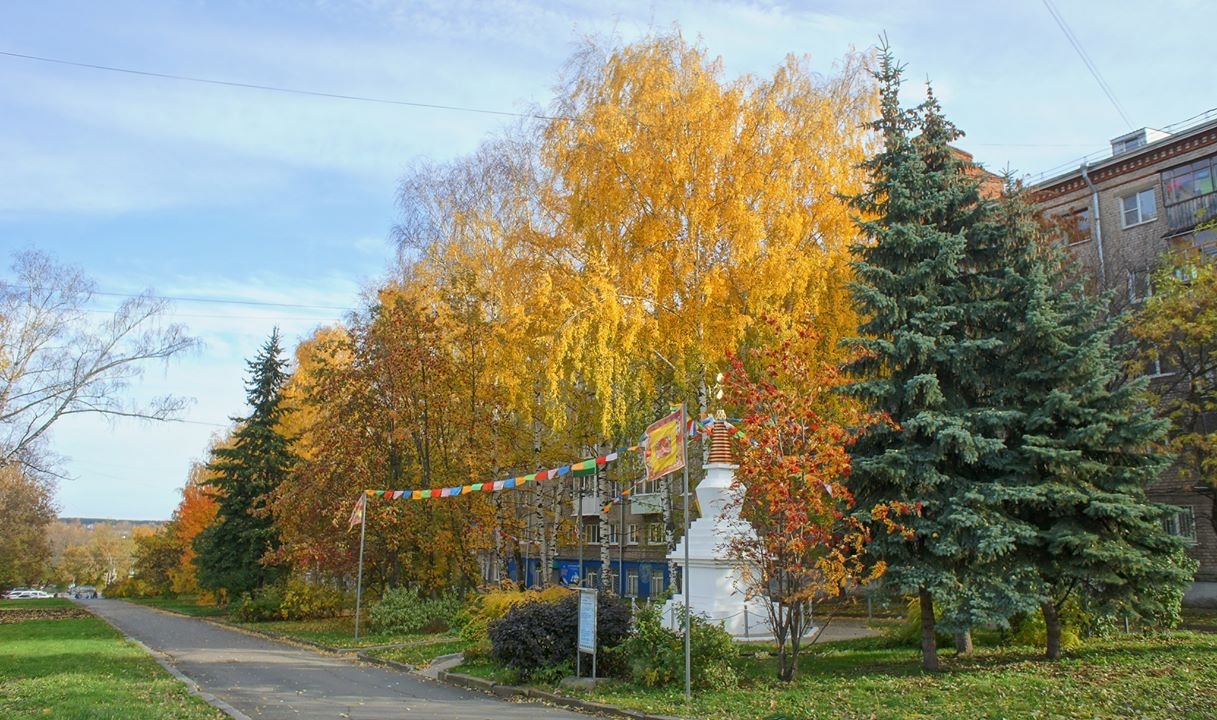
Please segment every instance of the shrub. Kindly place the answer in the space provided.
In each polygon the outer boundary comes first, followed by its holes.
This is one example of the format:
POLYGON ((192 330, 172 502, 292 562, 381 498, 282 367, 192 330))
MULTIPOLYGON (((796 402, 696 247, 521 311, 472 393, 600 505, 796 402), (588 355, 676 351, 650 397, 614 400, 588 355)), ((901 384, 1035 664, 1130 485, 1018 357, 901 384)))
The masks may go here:
MULTIPOLYGON (((611 658, 621 664, 631 680, 648 687, 659 687, 684 682, 684 659, 683 618, 681 624, 681 632, 673 632, 663 626, 659 604, 653 603, 640 610, 636 618, 636 631, 617 649, 609 653, 611 658)), ((692 660, 691 684, 696 687, 710 689, 727 689, 736 685, 739 678, 733 665, 738 656, 737 647, 729 634, 722 626, 694 615, 692 619, 690 645, 692 660)))
MULTIPOLYGON (((1046 626, 1041 611, 1018 615, 1011 619, 1011 630, 1009 636, 1011 642, 1016 645, 1024 645, 1042 648, 1046 646, 1047 634, 1046 626)), ((1077 646, 1080 642, 1079 630, 1081 618, 1067 607, 1061 613, 1061 649, 1067 649, 1077 646)))
MULTIPOLYGON (((555 602, 535 601, 516 605, 501 619, 491 624, 489 630, 492 657, 515 671, 523 681, 533 677, 550 679, 559 668, 575 664, 578 617, 578 594, 568 592, 555 602)), ((600 593, 597 605, 597 649, 610 648, 621 643, 629 633, 630 611, 624 601, 614 595, 600 593)))
MULTIPOLYGON (((884 628, 884 636, 895 645, 913 647, 919 647, 921 639, 921 613, 920 602, 916 596, 908 600, 906 615, 899 623, 884 628)), ((949 644, 953 641, 951 636, 942 632, 937 626, 936 643, 940 645, 949 644)), ((936 606, 935 611, 936 619, 940 619, 942 614, 942 606, 936 606)))
POLYGON ((540 590, 494 590, 474 597, 465 610, 457 619, 464 620, 459 636, 471 645, 466 651, 466 657, 487 657, 490 651, 489 626, 504 617, 512 607, 531 602, 556 602, 575 593, 571 589, 560 586, 551 586, 540 590))
POLYGON ((276 586, 269 586, 255 591, 253 596, 245 594, 232 612, 232 617, 239 622, 258 622, 271 621, 280 619, 280 611, 282 599, 282 590, 276 586))
POLYGON ((282 595, 279 616, 285 620, 302 620, 332 618, 338 615, 342 607, 342 594, 335 588, 328 586, 311 584, 301 580, 290 580, 282 595))
POLYGON ((422 598, 414 591, 404 588, 399 588, 388 591, 370 613, 370 625, 375 631, 413 633, 425 631, 440 632, 450 628, 463 608, 462 600, 455 594, 442 595, 436 598, 422 598))

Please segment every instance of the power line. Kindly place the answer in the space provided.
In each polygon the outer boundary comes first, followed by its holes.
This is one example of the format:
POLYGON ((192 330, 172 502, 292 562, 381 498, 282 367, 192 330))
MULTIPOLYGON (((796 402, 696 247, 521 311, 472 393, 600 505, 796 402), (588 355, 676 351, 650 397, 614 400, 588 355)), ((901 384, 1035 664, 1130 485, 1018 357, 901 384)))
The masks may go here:
POLYGON ((153 299, 171 300, 185 302, 243 305, 265 307, 323 310, 347 312, 355 310, 354 308, 346 307, 311 305, 263 301, 192 297, 148 294, 142 295, 95 291, 94 295, 129 298, 146 297, 153 299))
POLYGON ((72 61, 0 50, 0 56, 4 56, 32 61, 161 79, 229 87, 341 100, 481 114, 547 120, 558 119, 546 115, 412 101, 328 92, 199 77, 72 61))
POLYGON ((1117 99, 1114 93, 1102 76, 1097 67, 1085 51, 1080 42, 1074 34, 1068 24, 1055 6, 1052 0, 1042 0, 1044 4, 1056 23, 1080 57, 1104 93, 1130 129, 1135 129, 1134 125, 1117 99))

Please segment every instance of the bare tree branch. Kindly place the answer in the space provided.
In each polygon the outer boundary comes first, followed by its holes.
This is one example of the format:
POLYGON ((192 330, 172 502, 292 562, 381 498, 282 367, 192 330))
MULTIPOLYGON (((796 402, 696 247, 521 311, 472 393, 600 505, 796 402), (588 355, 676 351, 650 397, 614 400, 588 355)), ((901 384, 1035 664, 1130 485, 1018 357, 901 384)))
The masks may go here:
POLYGON ((148 361, 166 361, 199 345, 199 340, 188 335, 183 325, 162 323, 168 302, 147 293, 125 300, 111 317, 97 324, 89 321, 85 306, 93 299, 94 285, 78 269, 60 264, 39 251, 19 253, 14 259, 12 280, 0 281, 0 464, 18 462, 42 473, 46 468, 36 460, 47 432, 63 416, 86 413, 152 420, 170 420, 186 406, 186 399, 168 396, 138 404, 124 396, 128 388, 141 377, 148 361))

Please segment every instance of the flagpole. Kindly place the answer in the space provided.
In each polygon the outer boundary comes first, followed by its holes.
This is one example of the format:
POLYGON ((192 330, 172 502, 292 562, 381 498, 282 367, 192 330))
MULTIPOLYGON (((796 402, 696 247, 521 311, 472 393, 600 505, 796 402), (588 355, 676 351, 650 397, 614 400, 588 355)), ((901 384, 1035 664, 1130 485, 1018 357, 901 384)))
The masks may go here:
POLYGON ((685 663, 685 700, 688 704, 691 700, 691 626, 690 603, 690 572, 689 547, 690 543, 689 530, 690 525, 689 514, 689 498, 688 439, 685 405, 682 401, 680 429, 684 463, 683 474, 683 495, 684 565, 682 583, 682 593, 684 597, 685 611, 685 634, 684 641, 685 663))
POLYGON ((355 632, 354 636, 355 640, 359 639, 361 612, 362 588, 362 572, 364 560, 364 555, 367 521, 366 503, 367 499, 366 492, 361 498, 361 534, 358 566, 357 585, 356 611, 355 622, 355 632))

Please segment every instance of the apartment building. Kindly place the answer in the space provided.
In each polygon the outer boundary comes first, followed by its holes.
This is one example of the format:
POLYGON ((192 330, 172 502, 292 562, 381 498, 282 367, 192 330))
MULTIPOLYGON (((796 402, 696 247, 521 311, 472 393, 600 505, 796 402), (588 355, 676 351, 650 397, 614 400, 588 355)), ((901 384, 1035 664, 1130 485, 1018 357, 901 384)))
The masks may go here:
MULTIPOLYGON (((1217 230, 1196 228, 1199 223, 1217 216, 1217 112, 1210 112, 1171 132, 1146 128, 1112 139, 1110 156, 1033 184, 1031 189, 1045 219, 1079 261, 1092 291, 1113 291, 1112 311, 1132 309, 1152 294, 1151 274, 1168 253, 1179 252, 1217 255, 1217 230)), ((1152 499, 1179 507, 1179 512, 1165 522, 1168 530, 1191 542, 1190 554, 1200 562, 1196 583, 1188 594, 1189 602, 1217 602, 1217 538, 1210 520, 1213 509, 1212 489, 1183 481, 1170 471, 1149 491, 1152 499)), ((1172 373, 1169 367, 1158 366, 1151 370, 1154 381, 1165 382, 1172 373)))

